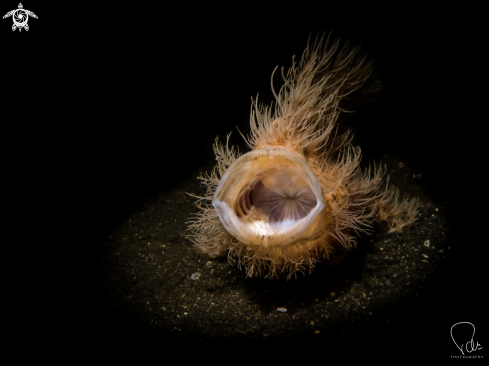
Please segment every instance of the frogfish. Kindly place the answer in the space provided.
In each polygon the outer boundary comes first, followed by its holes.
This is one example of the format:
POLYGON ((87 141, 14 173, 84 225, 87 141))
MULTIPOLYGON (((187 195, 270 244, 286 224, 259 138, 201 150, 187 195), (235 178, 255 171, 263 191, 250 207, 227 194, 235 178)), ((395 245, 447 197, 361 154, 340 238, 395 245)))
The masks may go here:
POLYGON ((339 41, 323 36, 308 44, 299 62, 293 56, 291 65, 287 72, 281 69, 283 84, 278 93, 271 87, 275 100, 274 106, 264 106, 252 99, 249 136, 243 136, 250 151, 242 154, 233 146, 221 144, 217 137, 213 148, 217 163, 212 172, 198 176, 207 193, 202 196, 192 195, 199 210, 188 222, 188 237, 198 252, 214 257, 227 254, 229 260, 244 268, 248 276, 263 276, 270 278, 287 277, 312 270, 319 261, 327 260, 341 246, 347 249, 354 249, 361 234, 371 235, 376 220, 390 233, 399 232, 416 220, 419 204, 418 199, 401 196, 399 190, 388 182, 385 167, 377 164, 364 169, 360 167, 361 149, 351 144, 352 134, 349 130, 340 133, 338 127, 343 122, 343 116, 351 111, 355 99, 379 88, 379 83, 371 78, 374 70, 373 61, 349 44, 340 48, 339 41))

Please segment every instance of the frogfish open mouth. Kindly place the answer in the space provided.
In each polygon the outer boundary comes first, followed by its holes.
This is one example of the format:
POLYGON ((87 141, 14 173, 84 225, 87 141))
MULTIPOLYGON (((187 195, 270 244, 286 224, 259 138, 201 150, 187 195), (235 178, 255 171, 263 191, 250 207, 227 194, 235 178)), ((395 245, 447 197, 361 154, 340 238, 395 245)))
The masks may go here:
POLYGON ((283 273, 290 275, 313 268, 319 258, 328 258, 339 244, 349 249, 356 245, 356 238, 362 233, 371 234, 374 220, 384 221, 390 232, 398 232, 416 220, 418 205, 417 199, 400 198, 398 190, 386 182, 384 168, 375 166, 363 172, 359 165, 361 153, 360 148, 351 146, 351 132, 338 134, 337 126, 339 119, 351 106, 352 96, 373 91, 378 85, 370 80, 373 69, 372 62, 347 45, 340 49, 338 41, 322 37, 306 47, 300 62, 294 61, 286 74, 282 68, 284 84, 278 94, 272 89, 276 102, 274 109, 253 103, 250 120, 251 132, 246 141, 251 151, 241 155, 236 148, 216 142, 214 146, 217 164, 212 173, 198 177, 207 190, 204 197, 195 196, 200 210, 188 223, 189 235, 197 250, 212 257, 227 253, 229 260, 238 260, 238 266, 244 265, 248 276, 263 275, 270 278, 278 277, 283 273))

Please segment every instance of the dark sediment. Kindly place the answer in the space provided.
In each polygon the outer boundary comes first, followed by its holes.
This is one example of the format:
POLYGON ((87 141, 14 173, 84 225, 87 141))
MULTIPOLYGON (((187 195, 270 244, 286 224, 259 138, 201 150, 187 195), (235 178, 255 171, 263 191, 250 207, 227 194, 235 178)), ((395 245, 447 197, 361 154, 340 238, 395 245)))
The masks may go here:
POLYGON ((387 332, 391 321, 398 333, 398 327, 412 319, 412 310, 419 311, 420 304, 418 300, 429 288, 448 250, 446 208, 440 203, 435 202, 423 185, 423 175, 396 158, 384 156, 391 182, 412 197, 418 197, 421 203, 417 222, 400 234, 387 234, 385 228, 376 225, 374 235, 361 238, 355 250, 340 252, 330 259, 318 264, 311 273, 299 274, 297 278, 272 280, 261 277, 247 278, 244 271, 229 263, 226 257, 213 259, 195 252, 190 241, 184 238, 187 218, 196 209, 186 192, 203 193, 196 178, 200 171, 209 171, 213 166, 204 167, 173 189, 161 192, 146 200, 122 220, 99 247, 103 279, 102 289, 108 315, 104 320, 115 334, 142 334, 178 340, 191 339, 206 341, 216 339, 237 341, 303 339, 319 340, 368 338, 382 329, 387 332))

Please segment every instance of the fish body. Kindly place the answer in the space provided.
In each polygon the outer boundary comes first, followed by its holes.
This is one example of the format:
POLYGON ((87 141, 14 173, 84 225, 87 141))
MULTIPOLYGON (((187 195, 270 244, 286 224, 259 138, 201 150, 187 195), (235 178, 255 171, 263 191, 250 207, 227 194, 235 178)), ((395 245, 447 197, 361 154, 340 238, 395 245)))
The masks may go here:
POLYGON ((313 268, 320 258, 328 258, 338 245, 350 249, 356 245, 358 234, 371 234, 374 220, 386 222, 389 232, 398 232, 416 220, 418 205, 417 199, 399 198, 399 191, 384 180, 385 170, 376 166, 363 171, 360 167, 361 149, 351 145, 351 133, 338 134, 338 123, 352 105, 352 97, 361 93, 372 92, 378 85, 370 80, 373 72, 372 62, 348 45, 340 49, 338 41, 322 37, 306 48, 300 62, 294 60, 287 73, 281 72, 284 84, 277 94, 272 86, 276 104, 274 109, 253 102, 250 121, 251 133, 245 138, 250 151, 241 155, 235 147, 223 146, 216 140, 214 147, 217 164, 211 173, 199 177, 207 190, 205 197, 196 197, 200 211, 189 223, 190 237, 198 251, 213 257, 227 253, 229 260, 238 260, 238 266, 243 265, 248 276, 264 275, 269 278, 278 277, 284 272, 288 276, 313 268))

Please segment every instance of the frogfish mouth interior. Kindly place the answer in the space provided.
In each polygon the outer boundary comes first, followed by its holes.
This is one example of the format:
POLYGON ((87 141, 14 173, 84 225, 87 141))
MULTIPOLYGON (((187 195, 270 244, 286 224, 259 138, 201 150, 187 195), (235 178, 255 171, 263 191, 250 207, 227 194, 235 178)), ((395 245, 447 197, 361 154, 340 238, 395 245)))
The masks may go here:
POLYGON ((251 132, 246 141, 251 151, 241 155, 235 147, 223 146, 216 141, 214 148, 217 164, 211 173, 199 177, 206 189, 205 197, 195 196, 200 210, 188 221, 189 237, 198 251, 213 257, 227 253, 229 259, 243 265, 248 276, 263 275, 269 278, 279 277, 283 272, 288 276, 313 268, 320 258, 327 258, 339 245, 349 249, 356 245, 356 238, 362 233, 371 234, 374 220, 382 221, 390 232, 398 232, 417 219, 418 199, 400 198, 400 192, 384 180, 385 170, 377 166, 364 171, 359 167, 361 148, 352 146, 350 133, 337 134, 337 124, 347 108, 351 109, 352 96, 375 92, 379 84, 372 78, 373 64, 347 44, 341 49, 338 42, 322 37, 306 48, 299 63, 294 60, 287 73, 282 70, 283 86, 277 95, 272 88, 276 101, 274 111, 253 102, 250 120, 251 132))

